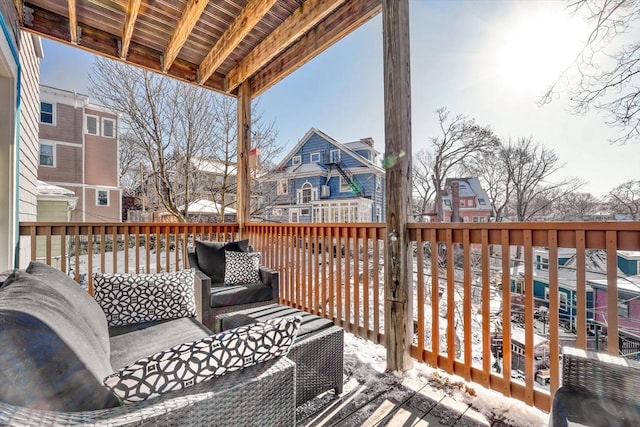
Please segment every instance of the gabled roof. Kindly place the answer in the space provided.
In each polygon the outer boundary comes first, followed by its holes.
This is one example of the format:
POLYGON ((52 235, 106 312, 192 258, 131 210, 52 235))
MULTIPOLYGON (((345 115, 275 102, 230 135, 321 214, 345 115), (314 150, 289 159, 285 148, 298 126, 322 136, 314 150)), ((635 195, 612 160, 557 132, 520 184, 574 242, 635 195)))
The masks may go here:
POLYGON ((231 175, 236 175, 237 169, 237 164, 230 164, 227 171, 225 172, 225 163, 217 160, 200 157, 195 157, 191 160, 193 165, 198 171, 211 174, 222 175, 226 174, 231 175))
MULTIPOLYGON (((277 166, 275 170, 284 170, 284 168, 287 163, 300 148, 315 134, 326 140, 338 149, 347 153, 363 165, 363 167, 372 168, 380 172, 385 172, 382 168, 360 155, 346 145, 336 140, 325 133, 313 127, 312 127, 289 152, 277 166)), ((290 168, 287 172, 292 172, 297 169, 290 168)), ((356 168, 353 167, 349 167, 352 171, 356 168)), ((366 146, 370 148, 372 147, 366 146)))
MULTIPOLYGON (((460 197, 474 197, 484 199, 488 202, 490 202, 487 192, 483 189, 479 180, 477 177, 467 177, 463 178, 447 178, 446 181, 445 188, 449 188, 450 183, 455 181, 459 183, 459 193, 460 197)), ((450 192, 446 189, 445 195, 450 196, 450 192)))

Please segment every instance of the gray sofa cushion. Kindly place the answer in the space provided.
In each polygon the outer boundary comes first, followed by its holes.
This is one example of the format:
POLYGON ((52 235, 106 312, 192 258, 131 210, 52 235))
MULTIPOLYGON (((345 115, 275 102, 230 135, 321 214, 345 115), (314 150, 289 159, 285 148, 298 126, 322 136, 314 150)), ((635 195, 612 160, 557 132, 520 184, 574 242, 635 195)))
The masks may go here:
POLYGON ((108 355, 110 351, 108 328, 106 318, 99 304, 76 282, 70 277, 63 272, 48 265, 43 263, 32 261, 27 268, 26 272, 43 280, 65 297, 74 308, 75 312, 84 320, 100 344, 104 352, 108 355))
POLYGON ((198 265, 201 271, 211 278, 211 283, 220 283, 224 282, 225 270, 225 251, 248 252, 248 240, 237 241, 228 243, 220 242, 210 242, 195 240, 195 252, 197 257, 198 265))
POLYGON ((180 318, 182 319, 148 322, 138 324, 114 327, 110 328, 111 342, 111 364, 115 371, 133 363, 139 359, 167 349, 179 344, 200 339, 213 333, 194 318, 180 318))
POLYGON ((47 282, 36 276, 17 270, 15 275, 7 280, 0 289, 0 401, 22 407, 60 411, 80 411, 113 407, 118 401, 102 384, 102 379, 113 371, 109 359, 100 342, 77 309, 76 305, 56 289, 55 281, 47 282))
POLYGON ((273 290, 270 286, 263 283, 250 283, 252 284, 221 286, 212 285, 211 292, 211 308, 230 306, 249 303, 267 301, 273 299, 273 290))

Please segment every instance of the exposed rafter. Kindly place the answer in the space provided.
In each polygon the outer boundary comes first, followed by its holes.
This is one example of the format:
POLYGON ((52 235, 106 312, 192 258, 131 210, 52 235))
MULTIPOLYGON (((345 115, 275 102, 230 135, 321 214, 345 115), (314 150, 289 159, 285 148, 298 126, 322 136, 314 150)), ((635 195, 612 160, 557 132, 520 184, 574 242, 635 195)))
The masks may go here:
POLYGON ((294 42, 316 25, 339 6, 343 4, 346 0, 308 0, 268 36, 248 55, 233 68, 227 75, 227 90, 232 91, 271 60, 286 49, 294 42))
POLYGON ((127 9, 121 40, 120 58, 126 59, 128 52, 139 9, 141 0, 129 0, 129 5, 127 9))
POLYGON ((211 76, 238 45, 266 14, 278 0, 250 0, 246 6, 231 25, 227 29, 202 62, 199 68, 200 84, 204 83, 211 76))
POLYGON ((313 29, 302 37, 292 46, 258 72, 251 80, 252 96, 256 97, 326 49, 363 24, 380 12, 382 8, 380 0, 349 0, 313 29))
POLYGON ((189 0, 186 7, 181 16, 168 44, 164 50, 163 71, 165 72, 170 69, 180 50, 186 41, 207 5, 208 0, 189 0))
POLYGON ((69 39, 72 44, 78 44, 78 34, 77 29, 78 27, 76 13, 76 0, 68 0, 68 7, 69 29, 69 39))
POLYGON ((23 0, 14 0, 15 5, 17 12, 18 19, 21 24, 23 23, 23 0))

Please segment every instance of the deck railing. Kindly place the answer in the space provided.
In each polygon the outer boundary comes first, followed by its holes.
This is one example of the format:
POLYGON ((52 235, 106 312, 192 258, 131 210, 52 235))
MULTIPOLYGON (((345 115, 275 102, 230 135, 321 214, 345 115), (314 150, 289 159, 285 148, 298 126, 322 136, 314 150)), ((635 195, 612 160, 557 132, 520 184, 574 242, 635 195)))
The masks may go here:
MULTIPOLYGON (((580 348, 594 348, 618 355, 621 334, 618 327, 619 293, 618 251, 640 251, 640 222, 600 222, 596 223, 567 223, 409 224, 414 269, 413 294, 414 340, 411 351, 413 357, 542 409, 549 411, 550 397, 560 385, 561 345, 567 344, 580 348), (594 307, 588 280, 601 276, 608 286, 605 306, 594 307), (607 324, 598 326, 599 336, 591 336, 589 322, 597 311, 607 324), (602 273, 595 272, 593 250, 603 260, 602 273), (540 306, 548 307, 548 316, 537 317, 540 306), (546 292, 538 288, 541 282, 548 283, 546 292), (545 375, 535 375, 548 369, 549 385, 545 375), (565 263, 567 251, 572 261, 565 263)), ((280 271, 281 302, 330 319, 358 336, 384 344, 384 243, 386 232, 384 224, 283 224, 247 223, 246 232, 255 250, 262 252, 261 263, 280 271)), ((73 273, 78 282, 86 276, 91 291, 91 273, 96 271, 141 272, 181 269, 186 265, 186 248, 196 239, 230 240, 236 237, 238 224, 60 224, 22 223, 19 232, 34 257, 73 273)), ((634 317, 635 312, 630 310, 623 315, 634 317)))

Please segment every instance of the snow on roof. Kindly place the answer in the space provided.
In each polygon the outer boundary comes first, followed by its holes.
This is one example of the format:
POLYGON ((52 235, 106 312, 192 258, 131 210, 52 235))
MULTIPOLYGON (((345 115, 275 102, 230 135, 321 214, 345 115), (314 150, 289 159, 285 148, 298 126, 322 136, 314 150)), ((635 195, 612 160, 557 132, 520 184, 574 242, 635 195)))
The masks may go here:
POLYGON ((198 170, 202 172, 221 175, 225 174, 231 175, 235 175, 237 168, 235 164, 229 164, 228 167, 226 165, 225 163, 217 160, 212 159, 208 159, 200 157, 196 157, 192 159, 193 166, 198 170), (229 168, 225 171, 226 166, 227 168, 229 168))
MULTIPOLYGON (((520 328, 512 328, 511 333, 511 341, 522 345, 523 347, 525 344, 525 333, 524 329, 520 328)), ((541 336, 534 333, 533 336, 533 344, 534 348, 538 346, 547 342, 548 341, 546 337, 541 336)))
MULTIPOLYGON (((213 201, 201 199, 190 203, 188 209, 188 213, 195 214, 219 214, 222 209, 221 205, 213 201)), ((235 214, 238 212, 236 210, 230 207, 225 207, 224 212, 226 214, 235 214)), ((184 210, 184 205, 178 207, 179 210, 184 210)))
POLYGON ((622 256, 627 259, 640 259, 640 251, 624 251, 620 250, 622 251, 618 251, 618 254, 622 256))
MULTIPOLYGON (((618 291, 622 290, 635 293, 640 295, 640 284, 637 284, 632 281, 625 278, 618 277, 617 284, 618 291)), ((606 288, 608 284, 606 279, 599 279, 595 280, 588 280, 588 283, 592 286, 598 288, 606 288)))
POLYGON ((42 181, 38 180, 36 184, 36 195, 39 196, 60 197, 61 198, 75 197, 75 193, 71 190, 42 181))

